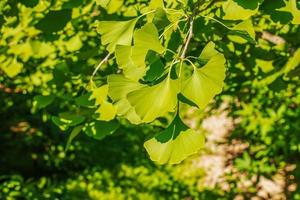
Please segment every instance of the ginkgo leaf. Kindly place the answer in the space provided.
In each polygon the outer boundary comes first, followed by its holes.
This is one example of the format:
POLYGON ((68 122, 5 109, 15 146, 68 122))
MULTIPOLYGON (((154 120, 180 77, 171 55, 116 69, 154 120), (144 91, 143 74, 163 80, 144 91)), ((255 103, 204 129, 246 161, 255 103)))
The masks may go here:
POLYGON ((112 54, 115 50, 116 45, 131 45, 133 33, 134 28, 137 21, 137 17, 133 19, 128 21, 103 21, 99 22, 97 31, 101 34, 101 40, 103 45, 107 45, 108 43, 107 50, 112 54))
POLYGON ((203 148, 205 143, 205 139, 204 135, 197 132, 193 130, 188 128, 181 120, 179 116, 177 115, 171 124, 163 131, 153 138, 145 142, 144 146, 148 153, 151 159, 159 164, 167 164, 165 163, 173 164, 177 164, 179 163, 189 156, 198 152, 202 148, 203 148))
POLYGON ((163 53, 165 49, 160 43, 159 41, 159 37, 157 29, 153 23, 148 23, 145 25, 140 29, 134 32, 134 42, 136 47, 150 49, 159 53, 163 53))
POLYGON ((104 121, 97 121, 86 124, 83 130, 86 134, 87 135, 94 138, 98 140, 102 140, 103 139, 107 136, 112 134, 118 129, 120 125, 116 120, 113 120, 108 122, 104 121))
MULTIPOLYGON (((116 48, 116 52, 115 52, 117 63, 119 67, 119 68, 123 69, 123 74, 128 78, 134 80, 138 80, 145 75, 146 71, 147 71, 145 67, 143 66, 137 66, 133 61, 132 53, 133 47, 131 46, 118 45, 116 48)), ((146 57, 147 51, 143 51, 143 53, 141 56, 142 58, 140 59, 144 59, 146 57)))
POLYGON ((152 50, 161 54, 165 51, 165 48, 160 44, 159 37, 157 29, 153 23, 148 23, 145 25, 140 29, 136 31, 135 30, 134 37, 134 47, 133 45, 132 55, 134 63, 138 66, 145 66, 145 60, 148 50, 152 50))
POLYGON ((111 0, 96 0, 96 3, 101 6, 105 8, 108 4, 110 1, 111 0))
POLYGON ((228 20, 243 20, 247 19, 258 12, 258 6, 254 9, 247 9, 241 6, 236 2, 232 0, 228 0, 227 2, 223 4, 223 10, 225 14, 223 18, 223 19, 228 20))
POLYGON ((163 8, 160 7, 156 9, 154 17, 152 21, 159 30, 162 30, 163 29, 170 24, 170 22, 168 18, 167 19, 167 14, 163 8))
POLYGON ((281 11, 285 11, 291 13, 293 17, 292 23, 295 24, 300 24, 300 11, 297 7, 297 0, 288 0, 286 1, 285 2, 285 7, 278 9, 276 10, 281 11))
POLYGON ((119 116, 123 116, 128 119, 131 123, 136 124, 142 123, 140 117, 136 114, 135 109, 131 106, 126 97, 128 93, 139 89, 145 86, 135 81, 129 79, 121 75, 110 75, 107 80, 108 82, 109 88, 109 92, 108 94, 115 104, 114 105, 117 109, 117 113, 119 116))
POLYGON ((94 89, 93 90, 91 95, 89 99, 90 100, 95 99, 95 103, 96 105, 100 105, 106 100, 108 93, 108 85, 106 85, 108 84, 104 85, 98 88, 94 89))
POLYGON ((151 50, 155 51, 159 53, 163 53, 165 49, 160 43, 158 36, 158 32, 154 24, 148 23, 134 33, 134 46, 117 45, 116 50, 116 57, 118 65, 123 70, 123 74, 128 78, 137 81, 145 75, 147 71, 145 61, 148 51, 151 50))
POLYGON ((157 118, 165 115, 166 113, 174 111, 177 104, 177 95, 179 91, 179 80, 173 80, 168 76, 161 82, 153 86, 145 86, 142 88, 129 93, 127 96, 128 101, 134 108, 137 114, 139 115, 143 122, 150 122, 157 118))
POLYGON ((111 103, 106 101, 104 101, 101 105, 96 111, 96 113, 98 113, 100 115, 98 119, 104 121, 109 121, 115 118, 117 110, 115 106, 111 103))
POLYGON ((211 58, 219 53, 215 48, 215 43, 210 41, 210 42, 206 44, 206 45, 203 49, 199 57, 200 60, 207 61, 211 59, 211 58))
POLYGON ((248 42, 246 41, 248 41, 252 43, 255 43, 255 31, 251 20, 250 19, 246 20, 245 20, 242 22, 233 27, 229 33, 228 38, 233 41, 239 43, 243 44, 248 42))
POLYGON ((194 68, 194 71, 191 77, 184 81, 182 86, 181 93, 187 98, 196 104, 199 108, 203 109, 213 98, 216 94, 220 93, 224 84, 223 82, 225 78, 225 60, 224 56, 220 53, 214 56, 201 68, 194 68))

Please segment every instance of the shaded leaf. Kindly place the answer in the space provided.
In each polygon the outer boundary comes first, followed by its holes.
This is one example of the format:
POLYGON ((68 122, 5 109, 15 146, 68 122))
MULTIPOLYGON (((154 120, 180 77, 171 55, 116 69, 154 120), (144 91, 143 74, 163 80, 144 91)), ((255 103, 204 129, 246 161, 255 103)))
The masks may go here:
POLYGON ((78 127, 73 128, 72 132, 71 132, 66 145, 65 150, 66 151, 68 150, 72 142, 76 136, 80 133, 84 126, 82 125, 80 126, 76 126, 78 127))
POLYGON ((101 140, 107 136, 112 134, 118 129, 120 125, 117 121, 113 120, 114 121, 105 122, 107 121, 98 121, 92 122, 86 125, 83 129, 84 132, 89 136, 95 138, 93 139, 101 140))
POLYGON ((72 10, 68 9, 63 9, 65 10, 51 11, 45 15, 45 17, 38 22, 35 26, 38 29, 42 31, 47 33, 51 33, 56 32, 62 30, 65 26, 71 19, 72 10))
POLYGON ((51 104, 54 101, 55 97, 54 95, 49 95, 45 96, 41 95, 38 95, 34 97, 34 100, 33 105, 37 107, 39 109, 44 108, 51 104))

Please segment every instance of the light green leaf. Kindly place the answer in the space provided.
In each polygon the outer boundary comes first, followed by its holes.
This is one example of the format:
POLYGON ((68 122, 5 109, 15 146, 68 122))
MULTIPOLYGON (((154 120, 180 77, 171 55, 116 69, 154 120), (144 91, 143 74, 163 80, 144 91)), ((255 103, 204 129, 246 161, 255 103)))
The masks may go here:
POLYGON ((281 11, 283 11, 291 13, 293 17, 292 23, 295 24, 300 24, 300 11, 297 7, 297 0, 288 0, 284 2, 286 3, 285 7, 278 9, 276 10, 281 11))
POLYGON ((181 93, 187 98, 197 104, 199 108, 203 109, 213 98, 216 94, 220 93, 224 84, 223 82, 225 78, 225 60, 224 56, 220 53, 216 54, 201 68, 194 68, 194 71, 191 77, 184 81, 182 86, 181 93))
POLYGON ((102 86, 101 86, 92 90, 92 93, 89 99, 90 100, 91 100, 95 99, 95 103, 96 105, 100 105, 106 100, 108 93, 108 86, 107 84, 102 86))
POLYGON ((233 41, 242 44, 247 43, 247 41, 252 42, 250 43, 255 43, 255 31, 251 20, 249 19, 247 20, 245 20, 242 22, 233 27, 229 33, 228 38, 233 41))
POLYGON ((82 42, 79 35, 78 34, 76 35, 71 38, 65 43, 66 49, 70 52, 76 51, 80 49, 82 46, 82 42))
POLYGON ((145 60, 148 50, 152 50, 161 54, 165 51, 165 48, 160 44, 159 37, 157 29, 153 23, 148 23, 145 25, 140 29, 134 32, 134 46, 133 48, 132 55, 134 63, 138 66, 145 66, 145 60))
POLYGON ((107 136, 112 134, 118 129, 120 125, 117 121, 114 120, 112 121, 107 122, 103 121, 97 121, 87 124, 83 129, 84 132, 89 136, 94 138, 98 140, 101 140, 107 136))
POLYGON ((111 103, 106 101, 103 101, 101 105, 96 111, 96 113, 100 114, 99 118, 97 119, 100 120, 105 121, 109 121, 115 118, 117 110, 115 106, 111 103))
POLYGON ((160 133, 155 137, 145 142, 144 145, 151 159, 159 164, 167 164, 165 163, 173 164, 177 164, 179 163, 189 156, 198 152, 202 148, 203 148, 205 143, 205 139, 204 135, 197 132, 193 130, 188 128, 181 120, 179 116, 177 115, 171 124, 165 130, 160 133))
POLYGON ((293 70, 300 65, 300 48, 298 48, 294 54, 288 61, 285 67, 284 68, 284 73, 286 74, 293 70))
POLYGON ((177 104, 177 95, 179 91, 179 80, 173 80, 168 76, 161 82, 153 86, 145 86, 142 88, 135 91, 129 93, 127 96, 129 103, 134 107, 136 112, 140 117, 142 121, 147 123, 152 121, 157 118, 163 116, 169 112, 174 112, 177 104))
POLYGON ((157 52, 161 54, 162 53, 165 51, 165 48, 161 45, 159 41, 159 37, 157 29, 153 23, 148 23, 145 25, 140 29, 134 32, 134 42, 136 47, 140 49, 144 48, 146 49, 150 49, 157 52))
POLYGON ((149 9, 150 10, 155 9, 160 7, 163 8, 164 7, 164 3, 163 0, 151 0, 148 7, 149 9))
MULTIPOLYGON (((116 48, 116 53, 115 51, 116 58, 119 68, 123 69, 123 74, 128 78, 134 80, 138 80, 145 75, 146 71, 146 68, 143 66, 138 66, 133 62, 132 53, 133 47, 131 46, 126 46, 118 45, 116 48)), ((146 55, 141 54, 141 56, 142 58, 138 60, 144 59, 146 55)), ((146 50, 145 52, 144 50, 143 53, 147 54, 146 50)))
POLYGON ((210 41, 204 48, 201 53, 199 57, 199 59, 207 62, 208 61, 213 57, 217 55, 218 54, 220 53, 215 49, 215 43, 210 41))
POLYGON ((109 90, 108 94, 115 104, 114 105, 117 109, 117 113, 119 116, 123 116, 128 119, 131 123, 136 124, 142 123, 140 118, 136 113, 133 107, 131 106, 126 97, 128 93, 139 89, 145 86, 139 83, 129 79, 121 75, 110 75, 107 80, 109 86, 109 90))
POLYGON ((106 7, 111 0, 96 0, 96 3, 101 6, 105 8, 106 8, 106 7))
POLYGON ((225 14, 225 15, 223 18, 223 19, 228 20, 245 20, 254 15, 258 12, 258 6, 254 9, 248 9, 244 8, 241 6, 236 2, 232 0, 228 0, 227 2, 223 4, 223 10, 225 14))
POLYGON ((9 60, 2 62, 4 63, 0 63, 0 69, 4 71, 7 75, 8 77, 12 78, 19 74, 21 71, 23 67, 23 64, 19 62, 18 62, 16 58, 12 59, 7 59, 9 60))
POLYGON ((84 126, 82 125, 80 126, 78 126, 73 129, 72 132, 71 132, 66 145, 65 150, 66 151, 68 150, 74 138, 80 133, 84 126))
POLYGON ((134 46, 130 46, 118 45, 116 48, 116 57, 118 65, 123 71, 124 75, 128 78, 134 80, 138 80, 143 77, 146 73, 146 66, 145 61, 148 51, 151 50, 155 51, 159 53, 163 53, 165 49, 160 43, 158 36, 158 32, 154 24, 148 23, 134 33, 134 46))
POLYGON ((99 22, 97 31, 101 34, 101 40, 103 45, 107 45, 108 43, 107 50, 112 54, 115 50, 116 45, 131 45, 133 33, 134 28, 137 21, 137 17, 133 19, 128 21, 103 21, 99 22))

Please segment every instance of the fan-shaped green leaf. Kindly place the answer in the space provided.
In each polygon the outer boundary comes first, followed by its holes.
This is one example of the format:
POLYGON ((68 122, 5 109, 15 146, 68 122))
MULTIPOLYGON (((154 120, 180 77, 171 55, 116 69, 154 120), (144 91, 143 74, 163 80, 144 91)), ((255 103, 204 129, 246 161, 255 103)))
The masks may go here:
POLYGON ((169 112, 173 112, 177 104, 177 95, 179 91, 179 80, 173 80, 168 76, 165 80, 153 86, 145 86, 142 88, 129 93, 127 96, 129 103, 134 107, 137 114, 141 117, 142 121, 146 122, 150 122, 157 118, 162 116, 169 112))
POLYGON ((158 36, 158 32, 154 24, 148 23, 134 33, 134 46, 130 46, 118 45, 116 48, 116 57, 118 65, 123 71, 124 75, 128 78, 134 80, 138 80, 143 77, 146 73, 146 66, 145 62, 146 56, 149 50, 155 51, 159 53, 163 53, 165 49, 160 43, 158 36))
POLYGON ((199 59, 207 62, 208 61, 214 56, 215 56, 220 53, 215 49, 215 43, 211 42, 209 42, 203 49, 199 57, 199 59))
POLYGON ((99 116, 98 120, 109 121, 115 118, 117 110, 115 106, 111 103, 107 101, 104 101, 101 105, 95 112, 99 114, 99 116))
POLYGON ((256 43, 255 40, 255 31, 251 20, 249 19, 247 20, 245 20, 242 22, 233 27, 229 33, 228 38, 233 41, 239 43, 243 44, 247 42, 256 43))
MULTIPOLYGON (((143 66, 137 66, 134 62, 132 56, 132 52, 133 48, 132 46, 128 46, 118 45, 116 48, 116 53, 115 51, 116 58, 119 68, 123 69, 123 74, 128 78, 134 80, 138 80, 145 75, 146 72, 146 68, 143 66)), ((143 59, 147 56, 142 54, 141 55, 142 59, 138 59, 141 60, 143 59)), ((146 50, 145 52, 144 50, 143 53, 147 54, 146 50)))
POLYGON ((188 128, 181 120, 179 116, 176 116, 172 123, 165 130, 160 133, 155 137, 145 142, 144 145, 151 159, 159 164, 164 164, 168 163, 171 164, 177 164, 189 156, 195 153, 200 149, 204 147, 205 140, 204 135, 197 132, 193 130, 188 128))
POLYGON ((135 81, 129 79, 121 75, 109 75, 107 81, 108 79, 109 90, 108 94, 110 97, 114 102, 117 109, 117 113, 119 116, 123 116, 128 119, 131 123, 136 124, 141 123, 141 119, 140 118, 136 113, 133 107, 131 106, 126 97, 128 93, 139 89, 145 86, 135 81))
POLYGON ((153 23, 148 23, 145 25, 140 29, 134 32, 134 45, 132 55, 134 63, 138 66, 145 66, 145 60, 148 50, 152 50, 161 54, 165 51, 165 48, 160 44, 159 37, 157 29, 153 23))
POLYGON ((134 28, 137 21, 137 17, 133 19, 128 21, 103 21, 99 22, 97 31, 101 34, 101 40, 103 45, 107 45, 108 43, 107 50, 112 54, 115 50, 116 45, 131 45, 133 33, 134 28))
POLYGON ((225 14, 223 18, 223 19, 228 20, 243 20, 247 19, 251 16, 257 13, 258 11, 258 6, 254 9, 246 9, 241 6, 236 2, 232 0, 228 0, 224 5, 223 3, 223 10, 225 14))
POLYGON ((220 53, 216 54, 201 68, 194 68, 194 71, 191 77, 184 81, 181 91, 184 96, 198 105, 198 107, 203 109, 213 98, 216 94, 220 93, 224 84, 223 82, 225 78, 225 60, 224 56, 220 53))

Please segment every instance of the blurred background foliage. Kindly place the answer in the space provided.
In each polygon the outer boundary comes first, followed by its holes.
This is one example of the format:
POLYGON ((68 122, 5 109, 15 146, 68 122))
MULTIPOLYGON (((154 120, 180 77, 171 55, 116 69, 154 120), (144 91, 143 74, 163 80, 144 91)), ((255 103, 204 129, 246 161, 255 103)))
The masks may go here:
MULTIPOLYGON (((266 0, 262 3, 260 12, 252 18, 256 34, 256 43, 251 44, 238 37, 230 37, 227 30, 219 24, 199 17, 195 23, 194 37, 189 54, 197 53, 208 41, 214 41, 227 59, 227 76, 225 89, 216 99, 216 103, 203 111, 186 110, 186 120, 200 128, 207 117, 224 114, 235 123, 223 141, 215 141, 216 145, 231 145, 238 141, 246 147, 225 161, 227 166, 231 166, 232 170, 226 171, 212 186, 203 182, 210 175, 201 164, 206 155, 213 155, 213 150, 208 142, 206 150, 176 166, 158 166, 151 161, 141 144, 159 127, 146 125, 136 127, 123 121, 114 134, 102 140, 96 140, 84 134, 80 134, 65 153, 65 147, 71 130, 67 127, 79 124, 81 120, 71 115, 75 113, 89 114, 89 110, 80 107, 85 99, 87 85, 95 66, 105 55, 105 50, 96 31, 97 21, 102 20, 121 20, 139 14, 139 10, 147 4, 148 0, 112 0, 106 9, 99 6, 92 0, 1 0, 0 5, 0 147, 0 199, 239 199, 300 199, 300 189, 296 186, 300 181, 300 55, 300 26, 289 23, 291 16, 287 13, 274 10, 283 6, 285 1, 266 0), (279 173, 285 182, 276 196, 272 196, 272 190, 262 195, 261 179, 273 180, 272 185, 279 173), (73 124, 61 124, 55 117, 62 113, 68 114, 73 124), (246 187, 241 186, 247 180, 253 181, 246 187), (65 131, 60 130, 55 124, 61 125, 65 131)), ((97 78, 101 81, 101 77, 116 71, 116 64, 112 60, 98 74, 97 78)), ((216 2, 216 6, 211 8, 212 12, 220 8, 216 2)), ((206 130, 209 138, 210 131, 206 130)), ((227 129, 223 126, 218 129, 227 129)))

